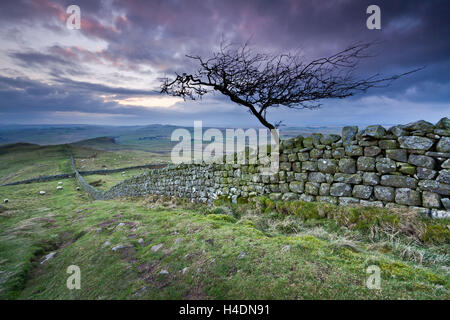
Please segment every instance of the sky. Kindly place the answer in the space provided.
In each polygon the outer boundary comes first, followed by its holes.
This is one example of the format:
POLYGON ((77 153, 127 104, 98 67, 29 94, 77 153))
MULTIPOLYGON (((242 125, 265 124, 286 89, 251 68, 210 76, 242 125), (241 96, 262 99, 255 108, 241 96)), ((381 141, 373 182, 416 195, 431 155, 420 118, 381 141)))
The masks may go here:
POLYGON ((363 94, 340 100, 323 100, 319 110, 293 110, 277 108, 267 114, 272 123, 281 120, 285 126, 332 126, 406 123, 421 119, 436 123, 441 117, 450 116, 450 1, 396 0, 381 1, 351 0, 276 0, 155 0, 103 1, 1 0, 0 5, 0 124, 96 124, 119 125, 170 124, 192 126, 194 120, 202 120, 204 126, 229 127, 245 127, 260 126, 256 118, 248 113, 244 107, 235 104, 226 97, 212 93, 204 96, 202 100, 188 101, 160 94, 160 78, 196 70, 196 66, 186 55, 210 56, 217 49, 221 39, 238 44, 250 41, 253 51, 269 53, 299 53, 307 61, 333 54, 357 42, 377 42, 372 57, 363 61, 357 73, 368 76, 377 73, 388 76, 419 68, 424 69, 397 80, 388 88, 374 88, 363 94), (369 30, 366 25, 368 5, 377 4, 381 12, 381 29, 369 30), (79 5, 81 16, 81 29, 69 29, 66 22, 70 15, 66 11, 70 5, 79 5))

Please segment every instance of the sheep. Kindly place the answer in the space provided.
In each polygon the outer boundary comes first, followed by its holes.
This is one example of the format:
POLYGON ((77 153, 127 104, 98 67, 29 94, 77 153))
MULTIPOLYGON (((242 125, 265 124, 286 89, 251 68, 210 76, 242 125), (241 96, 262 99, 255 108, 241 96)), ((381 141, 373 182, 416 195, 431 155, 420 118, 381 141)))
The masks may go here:
POLYGON ((62 185, 62 182, 58 182, 58 185, 62 185))
POLYGON ((45 195, 47 193, 44 191, 40 191, 40 193, 39 191, 40 195, 45 195))
POLYGON ((57 186, 57 190, 62 190, 64 188, 61 186, 57 186))
POLYGON ((4 198, 4 203, 8 203, 9 201, 10 200, 6 198, 5 200, 4 198))

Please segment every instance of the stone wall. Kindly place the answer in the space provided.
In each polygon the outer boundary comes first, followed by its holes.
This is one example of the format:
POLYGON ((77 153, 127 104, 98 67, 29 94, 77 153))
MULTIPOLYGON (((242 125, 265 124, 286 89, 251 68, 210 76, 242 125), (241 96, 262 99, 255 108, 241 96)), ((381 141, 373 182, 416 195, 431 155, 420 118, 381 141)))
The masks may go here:
POLYGON ((146 165, 132 166, 113 169, 89 170, 91 171, 79 171, 79 172, 82 176, 93 175, 107 175, 111 173, 115 173, 125 171, 137 169, 153 169, 162 168, 166 166, 166 164, 148 164, 146 165))
POLYGON ((70 157, 71 163, 72 168, 74 172, 76 178, 83 189, 90 194, 91 197, 95 200, 104 200, 108 199, 105 196, 103 191, 99 190, 92 186, 88 184, 79 172, 76 167, 74 157, 69 147, 67 151, 70 157))
POLYGON ((267 195, 273 199, 285 200, 298 199, 306 201, 321 201, 343 205, 355 204, 384 207, 403 206, 412 207, 435 217, 448 217, 450 212, 450 120, 444 117, 435 125, 425 121, 419 121, 405 125, 394 126, 388 130, 378 125, 370 126, 361 131, 356 127, 345 127, 342 131, 342 136, 329 134, 314 134, 305 138, 301 136, 280 142, 280 171, 272 176, 261 175, 259 165, 217 164, 184 164, 153 170, 118 184, 104 194, 106 198, 125 196, 144 196, 150 194, 157 194, 184 197, 197 201, 210 201, 219 197, 228 197, 233 201, 257 195, 267 195))
MULTIPOLYGON (((106 169, 86 171, 81 171, 77 172, 82 176, 93 175, 106 175, 111 173, 115 173, 129 170, 140 169, 146 169, 161 168, 166 166, 166 164, 147 164, 149 165, 144 165, 128 167, 124 167, 115 169, 106 169)), ((73 173, 68 173, 66 174, 59 174, 48 176, 41 176, 34 178, 13 182, 1 185, 2 186, 8 186, 33 183, 46 182, 72 178, 76 175, 73 173)))
MULTIPOLYGON (((82 188, 95 200, 107 200, 112 199, 120 195, 116 195, 112 196, 104 191, 97 189, 86 182, 82 175, 102 174, 106 174, 120 172, 126 170, 138 169, 145 168, 151 168, 149 169, 158 168, 162 168, 166 166, 166 164, 153 164, 113 169, 106 170, 106 169, 101 170, 85 171, 78 171, 75 162, 71 148, 66 148, 70 158, 72 168, 75 176, 82 188)), ((22 181, 18 183, 23 183, 22 181)))

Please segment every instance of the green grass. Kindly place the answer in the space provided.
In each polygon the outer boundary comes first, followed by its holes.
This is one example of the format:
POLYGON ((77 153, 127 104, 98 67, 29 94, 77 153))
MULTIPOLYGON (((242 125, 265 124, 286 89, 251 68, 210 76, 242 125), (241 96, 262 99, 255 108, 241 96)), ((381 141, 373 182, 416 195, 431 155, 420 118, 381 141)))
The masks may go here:
POLYGON ((78 170, 83 171, 110 169, 143 165, 154 163, 166 162, 169 158, 166 156, 154 153, 135 150, 121 150, 109 151, 97 149, 75 146, 72 145, 72 150, 78 170))
MULTIPOLYGON (((24 180, 41 176, 46 176, 72 172, 69 156, 65 145, 47 146, 42 146, 26 144, 18 144, 10 147, 0 147, 0 184, 4 184, 24 180)), ((71 146, 77 167, 81 171, 111 169, 165 162, 167 159, 163 156, 154 153, 132 150, 107 151, 81 147, 71 146)), ((121 172, 104 178, 107 188, 122 180, 121 172)), ((140 171, 133 170, 126 173, 124 177, 127 178, 131 175, 138 174, 140 171)), ((92 178, 87 178, 91 181, 100 180, 103 175, 97 175, 92 178)))
POLYGON ((43 176, 59 174, 72 172, 69 158, 65 145, 47 146, 17 144, 9 147, 0 147, 0 184, 4 184, 27 179, 43 176))
POLYGON ((403 248, 409 244, 401 237, 392 242, 372 239, 365 229, 350 229, 336 220, 319 217, 303 217, 260 208, 253 202, 240 205, 217 204, 216 206, 194 205, 181 201, 151 197, 144 199, 126 199, 110 201, 91 201, 82 191, 77 191, 75 180, 64 180, 64 190, 56 191, 56 182, 7 187, 0 187, 0 198, 10 198, 6 211, 0 212, 0 298, 13 299, 290 299, 449 299, 450 278, 443 267, 449 264, 446 244, 410 244, 410 251, 421 250, 429 255, 422 264, 394 248, 403 248), (367 266, 377 264, 382 270, 381 290, 371 290, 365 287, 367 266), (68 290, 66 286, 68 265, 78 265, 81 270, 81 290, 68 290), (57 255, 45 264, 39 264, 44 255, 54 251, 57 255), (113 252, 111 248, 118 245, 130 245, 127 249, 113 252), (158 252, 151 252, 151 246, 164 244, 158 252), (45 197, 38 194, 40 190, 47 190, 45 197), (162 269, 169 271, 167 275, 159 274, 162 269), (144 241, 143 246, 137 242, 141 237, 144 241))
POLYGON ((83 176, 87 183, 94 183, 96 188, 102 190, 108 190, 115 185, 122 181, 126 179, 132 178, 134 176, 142 174, 148 171, 150 169, 135 169, 131 170, 126 170, 123 175, 122 172, 112 173, 104 175, 99 174, 93 175, 83 176))
MULTIPOLYGON (((358 206, 344 207, 326 203, 314 202, 292 201, 287 202, 283 201, 273 201, 266 197, 253 199, 254 206, 258 212, 269 214, 275 213, 282 216, 295 216, 304 221, 313 219, 317 220, 326 219, 334 221, 338 225, 344 226, 349 229, 362 232, 371 235, 371 240, 375 240, 392 239, 401 237, 410 239, 420 243, 450 245, 450 231, 448 220, 432 220, 427 217, 421 216, 414 211, 402 208, 392 209, 358 206)), ((215 201, 220 204, 223 200, 215 201)))

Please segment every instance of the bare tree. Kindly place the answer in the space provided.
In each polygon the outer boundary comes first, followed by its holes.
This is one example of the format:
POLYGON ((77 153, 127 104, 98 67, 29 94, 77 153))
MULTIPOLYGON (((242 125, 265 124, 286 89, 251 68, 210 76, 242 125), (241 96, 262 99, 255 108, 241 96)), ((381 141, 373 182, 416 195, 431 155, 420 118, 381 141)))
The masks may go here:
POLYGON ((373 87, 380 87, 389 85, 395 79, 418 70, 418 69, 397 75, 382 77, 378 74, 360 79, 353 75, 361 59, 369 57, 368 50, 374 43, 358 43, 328 57, 317 59, 310 62, 304 62, 299 55, 286 54, 272 55, 254 52, 247 43, 240 47, 222 44, 218 52, 213 53, 212 57, 206 59, 199 56, 186 56, 197 61, 200 67, 195 74, 177 74, 175 80, 164 79, 161 88, 161 92, 171 95, 194 100, 212 91, 217 91, 230 98, 230 100, 244 107, 259 120, 261 124, 271 130, 277 128, 281 122, 273 124, 268 121, 267 112, 270 108, 283 107, 294 109, 315 109, 319 107, 321 99, 338 98, 345 98, 373 87))

